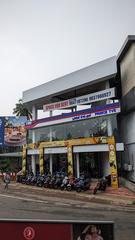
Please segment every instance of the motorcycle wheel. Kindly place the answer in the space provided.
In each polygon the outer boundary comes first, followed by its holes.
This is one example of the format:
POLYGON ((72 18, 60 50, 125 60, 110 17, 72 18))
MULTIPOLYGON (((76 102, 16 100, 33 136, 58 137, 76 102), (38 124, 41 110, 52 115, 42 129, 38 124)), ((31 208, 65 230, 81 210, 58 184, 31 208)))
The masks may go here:
POLYGON ((67 186, 67 191, 71 191, 72 189, 72 187, 71 186, 67 186))
POLYGON ((47 188, 48 186, 48 184, 46 182, 44 185, 44 188, 47 188))
POLYGON ((77 188, 76 191, 77 192, 81 192, 81 188, 77 188))

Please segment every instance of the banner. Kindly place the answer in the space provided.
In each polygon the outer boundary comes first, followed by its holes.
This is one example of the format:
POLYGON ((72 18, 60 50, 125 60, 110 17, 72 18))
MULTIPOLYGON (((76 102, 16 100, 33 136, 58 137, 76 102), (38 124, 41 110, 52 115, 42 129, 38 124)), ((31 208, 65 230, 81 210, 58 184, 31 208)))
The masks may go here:
POLYGON ((11 239, 16 240, 66 240, 75 240, 92 239, 113 240, 114 238, 114 229, 113 222, 101 222, 88 221, 82 222, 84 221, 75 222, 67 221, 69 222, 59 221, 55 221, 57 222, 51 221, 43 221, 41 220, 37 221, 33 220, 29 221, 25 220, 0 220, 0 224, 1 240, 7 240, 11 239))
POLYGON ((5 146, 20 146, 26 143, 26 136, 27 132, 26 128, 27 118, 25 117, 18 117, 11 116, 7 117, 0 117, 0 145, 5 146))
POLYGON ((66 100, 53 103, 43 105, 43 111, 51 111, 61 109, 70 108, 75 106, 80 105, 86 104, 103 100, 116 97, 115 96, 115 88, 110 88, 108 89, 93 93, 79 97, 66 100))
POLYGON ((34 120, 31 124, 27 125, 27 129, 42 127, 47 126, 58 124, 75 121, 87 119, 103 116, 105 116, 119 113, 120 111, 120 103, 118 102, 116 103, 108 104, 101 106, 94 107, 78 111, 69 113, 65 113, 58 115, 50 117, 44 118, 45 119, 34 120))

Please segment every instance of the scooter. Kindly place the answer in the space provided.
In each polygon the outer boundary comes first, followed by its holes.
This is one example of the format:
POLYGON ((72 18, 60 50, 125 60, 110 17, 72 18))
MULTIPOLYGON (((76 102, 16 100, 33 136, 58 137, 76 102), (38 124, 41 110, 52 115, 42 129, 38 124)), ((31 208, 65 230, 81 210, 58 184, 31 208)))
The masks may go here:
POLYGON ((44 184, 43 183, 44 188, 48 188, 49 187, 49 183, 51 179, 51 175, 49 175, 45 177, 44 184))
POLYGON ((34 176, 31 178, 30 185, 32 185, 33 186, 37 184, 37 178, 38 177, 34 176))
POLYGON ((36 185, 39 187, 42 187, 44 184, 44 175, 41 175, 39 176, 38 177, 36 185))
POLYGON ((75 190, 78 192, 85 191, 89 189, 90 187, 90 179, 88 178, 85 179, 84 176, 81 176, 79 181, 75 184, 75 190))
POLYGON ((55 187, 54 186, 54 184, 56 180, 56 176, 55 175, 53 176, 52 177, 48 183, 48 187, 51 188, 55 187))
POLYGON ((69 191, 74 190, 75 186, 76 182, 77 184, 78 179, 73 177, 72 176, 69 180, 68 185, 67 183, 66 190, 69 191))
POLYGON ((65 190, 66 189, 69 182, 69 180, 67 176, 65 176, 60 187, 61 190, 65 190))
POLYGON ((106 190, 107 184, 107 180, 103 178, 98 181, 96 186, 93 191, 93 194, 96 194, 98 190, 101 191, 105 192, 104 191, 106 190))
POLYGON ((58 175, 57 173, 56 178, 56 179, 53 186, 55 188, 53 189, 57 189, 60 188, 63 180, 63 176, 62 178, 59 173, 58 175))

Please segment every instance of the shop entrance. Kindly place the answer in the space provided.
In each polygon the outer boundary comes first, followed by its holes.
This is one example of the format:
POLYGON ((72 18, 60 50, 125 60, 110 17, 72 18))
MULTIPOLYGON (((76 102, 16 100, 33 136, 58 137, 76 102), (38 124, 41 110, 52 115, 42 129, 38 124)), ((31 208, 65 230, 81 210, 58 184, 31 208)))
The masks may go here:
POLYGON ((99 153, 81 153, 80 152, 79 157, 80 173, 85 172, 90 175, 91 178, 100 178, 102 175, 102 167, 101 154, 99 153))
POLYGON ((53 154, 52 159, 52 171, 54 175, 56 172, 63 172, 67 173, 67 166, 68 168, 67 159, 67 154, 53 154))
POLYGON ((98 179, 99 178, 103 178, 101 177, 109 175, 109 164, 108 153, 106 152, 96 152, 90 153, 92 152, 87 152, 85 153, 78 153, 74 154, 73 163, 74 171, 74 175, 78 178, 81 173, 85 173, 88 175, 92 178, 98 179))
MULTIPOLYGON (((111 137, 95 137, 79 139, 73 139, 65 141, 60 141, 44 142, 39 145, 39 165, 41 175, 44 171, 43 167, 44 154, 43 152, 44 148, 50 148, 53 150, 59 147, 64 147, 64 151, 65 153, 67 148, 67 154, 59 154, 51 151, 50 158, 50 165, 52 170, 51 173, 55 173, 57 171, 63 171, 67 172, 68 176, 73 175, 79 177, 79 172, 85 170, 93 177, 100 177, 104 176, 111 175, 111 183, 113 188, 118 188, 118 180, 117 167, 116 150, 116 146, 114 136, 111 137), (102 154, 107 154, 107 158, 104 158, 102 154), (99 150, 99 147, 101 151, 97 152, 96 150, 99 150), (54 153, 54 158, 53 156, 54 153)), ((24 145, 22 156, 22 168, 24 174, 26 171, 27 148, 24 145)), ((29 149, 34 149, 35 145, 31 144, 33 145, 29 145, 29 149)))
POLYGON ((45 172, 48 171, 52 172, 52 174, 55 174, 57 172, 63 172, 67 173, 67 166, 68 168, 67 159, 67 154, 65 153, 61 153, 59 154, 51 154, 51 156, 50 158, 50 154, 45 154, 44 157, 44 168, 45 172), (51 160, 49 159, 52 159, 52 167, 51 164, 51 160))
POLYGON ((33 172, 33 174, 35 170, 35 174, 39 174, 40 173, 39 164, 39 156, 37 155, 27 155, 26 166, 26 170, 29 172, 33 172))

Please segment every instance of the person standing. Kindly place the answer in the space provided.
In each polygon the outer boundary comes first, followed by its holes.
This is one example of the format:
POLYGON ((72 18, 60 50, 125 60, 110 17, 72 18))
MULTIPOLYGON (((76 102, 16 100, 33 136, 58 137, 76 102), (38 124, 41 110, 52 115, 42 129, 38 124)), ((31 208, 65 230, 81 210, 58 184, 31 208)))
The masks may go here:
POLYGON ((10 175, 7 171, 5 175, 4 174, 4 179, 5 185, 4 189, 7 189, 8 191, 8 186, 10 182, 10 175))

